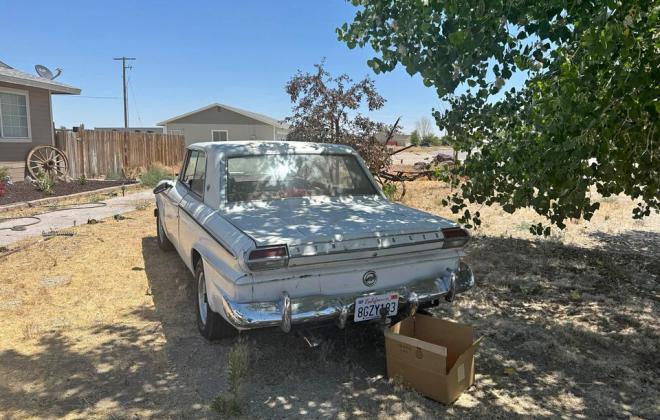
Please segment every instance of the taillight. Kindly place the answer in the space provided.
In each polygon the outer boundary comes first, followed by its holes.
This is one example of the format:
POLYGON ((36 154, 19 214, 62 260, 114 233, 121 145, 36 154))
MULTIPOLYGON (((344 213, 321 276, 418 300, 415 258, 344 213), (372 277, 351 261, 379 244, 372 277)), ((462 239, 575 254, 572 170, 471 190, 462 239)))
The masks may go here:
POLYGON ((276 246, 272 247, 258 248, 253 250, 248 254, 247 263, 248 268, 255 271, 262 270, 275 269, 285 267, 288 265, 288 251, 286 246, 276 246))
POLYGON ((468 232, 464 229, 459 227, 454 227, 450 228, 441 229, 444 237, 443 248, 456 248, 464 246, 469 240, 469 236, 468 232))

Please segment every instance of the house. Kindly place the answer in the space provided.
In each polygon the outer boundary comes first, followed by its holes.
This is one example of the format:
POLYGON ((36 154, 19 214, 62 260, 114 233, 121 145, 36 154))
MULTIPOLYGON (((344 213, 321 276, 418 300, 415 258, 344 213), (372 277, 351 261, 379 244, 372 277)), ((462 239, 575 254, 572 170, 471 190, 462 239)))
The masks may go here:
POLYGON ((26 172, 25 162, 28 154, 32 148, 41 145, 54 145, 54 131, 51 94, 68 94, 75 95, 80 94, 81 89, 52 80, 20 71, 0 62, 0 167, 7 168, 13 180, 22 180, 26 172))
MULTIPOLYGON (((396 146, 409 146, 411 143, 410 137, 411 138, 410 134, 395 133, 392 137, 387 143, 387 145, 396 146)), ((380 143, 384 143, 387 139, 389 132, 381 132, 376 134, 376 138, 380 143)))
POLYGON ((284 140, 288 132, 288 126, 275 119, 265 115, 218 103, 214 103, 207 106, 169 119, 159 123, 156 125, 166 127, 166 132, 170 134, 183 134, 187 145, 197 142, 210 141, 245 140, 284 140))

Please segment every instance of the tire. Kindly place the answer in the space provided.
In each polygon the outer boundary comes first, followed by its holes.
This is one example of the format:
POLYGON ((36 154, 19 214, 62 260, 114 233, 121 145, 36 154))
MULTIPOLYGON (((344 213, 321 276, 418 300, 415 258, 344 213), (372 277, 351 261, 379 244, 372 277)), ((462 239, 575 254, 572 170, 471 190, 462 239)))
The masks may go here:
POLYGON ((159 248, 164 251, 170 251, 174 249, 173 245, 168 238, 162 226, 160 216, 156 216, 156 221, 157 239, 159 248))
POLYGON ((200 258, 195 267, 195 306, 197 326, 202 336, 210 341, 237 336, 239 332, 219 314, 213 311, 208 304, 203 263, 200 258))

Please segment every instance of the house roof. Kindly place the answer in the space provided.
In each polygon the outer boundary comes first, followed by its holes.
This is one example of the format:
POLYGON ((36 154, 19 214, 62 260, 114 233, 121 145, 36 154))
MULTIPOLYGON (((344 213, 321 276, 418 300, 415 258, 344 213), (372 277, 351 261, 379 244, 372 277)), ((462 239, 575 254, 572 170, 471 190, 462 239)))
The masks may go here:
POLYGON ((44 78, 17 70, 5 64, 0 62, 0 82, 4 82, 19 85, 45 89, 57 94, 81 94, 81 89, 74 87, 52 80, 44 78))
POLYGON ((277 120, 271 117, 239 108, 219 103, 212 103, 212 104, 196 110, 183 114, 177 116, 161 122, 157 123, 158 126, 164 126, 182 118, 208 110, 216 107, 220 107, 264 123, 275 127, 284 129, 288 128, 288 125, 284 124, 277 120))

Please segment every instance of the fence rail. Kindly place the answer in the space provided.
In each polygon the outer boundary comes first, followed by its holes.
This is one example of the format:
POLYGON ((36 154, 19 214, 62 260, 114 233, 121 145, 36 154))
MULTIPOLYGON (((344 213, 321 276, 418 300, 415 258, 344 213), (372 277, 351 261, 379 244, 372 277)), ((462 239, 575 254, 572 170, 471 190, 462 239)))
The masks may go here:
POLYGON ((147 168, 157 163, 167 166, 180 166, 184 156, 185 142, 183 135, 135 132, 101 131, 81 129, 77 132, 66 130, 56 130, 56 138, 55 145, 67 155, 69 162, 69 175, 73 178, 78 178, 84 175, 89 178, 94 178, 102 176, 118 176, 139 168, 147 168))

